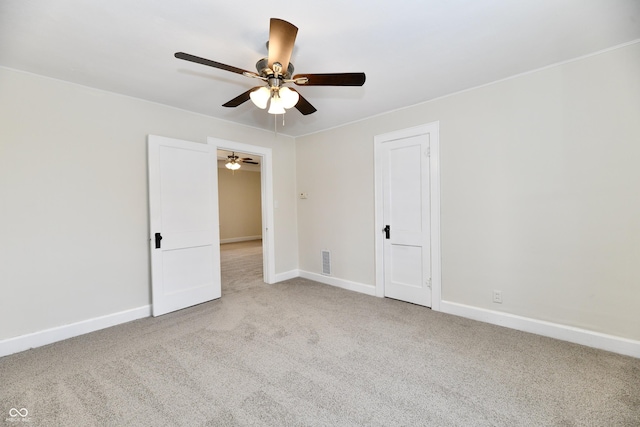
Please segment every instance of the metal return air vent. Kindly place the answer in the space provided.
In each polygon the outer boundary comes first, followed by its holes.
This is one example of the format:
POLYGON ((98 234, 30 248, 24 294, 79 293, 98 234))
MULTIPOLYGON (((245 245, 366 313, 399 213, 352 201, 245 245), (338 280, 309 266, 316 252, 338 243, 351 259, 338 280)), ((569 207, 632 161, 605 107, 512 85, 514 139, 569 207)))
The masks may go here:
POLYGON ((322 250, 322 274, 325 275, 331 275, 331 259, 330 252, 327 250, 322 250))

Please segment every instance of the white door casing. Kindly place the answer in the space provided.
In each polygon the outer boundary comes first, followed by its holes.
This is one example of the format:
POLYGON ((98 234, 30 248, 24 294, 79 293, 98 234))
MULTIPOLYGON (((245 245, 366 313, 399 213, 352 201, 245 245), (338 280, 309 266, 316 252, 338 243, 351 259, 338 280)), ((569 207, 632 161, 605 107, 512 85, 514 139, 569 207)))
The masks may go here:
POLYGON ((216 148, 211 144, 204 144, 150 135, 148 139, 148 154, 152 303, 152 316, 157 316, 221 297, 219 233, 217 186, 217 167, 216 148))
POLYGON ((439 311, 441 294, 440 251, 440 227, 439 164, 439 126, 437 122, 382 135, 375 136, 376 178, 376 217, 375 221, 376 265, 376 296, 389 297, 430 307, 439 311), (384 230, 386 225, 390 225, 389 240, 384 230))

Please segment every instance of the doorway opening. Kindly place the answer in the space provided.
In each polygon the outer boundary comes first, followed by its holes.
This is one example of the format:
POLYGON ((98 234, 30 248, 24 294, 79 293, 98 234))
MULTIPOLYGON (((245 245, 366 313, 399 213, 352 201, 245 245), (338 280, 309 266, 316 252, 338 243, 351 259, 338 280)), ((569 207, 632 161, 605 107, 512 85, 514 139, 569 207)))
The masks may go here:
POLYGON ((261 169, 262 157, 246 153, 217 149, 218 196, 220 240, 221 281, 223 295, 263 283, 262 220, 261 169))
POLYGON ((207 142, 215 146, 219 162, 225 171, 217 175, 227 182, 233 182, 225 178, 241 178, 235 181, 244 180, 247 186, 239 190, 237 185, 231 193, 221 187, 225 184, 219 180, 218 187, 219 212, 222 216, 224 210, 223 203, 234 198, 237 203, 226 203, 238 209, 252 210, 252 212, 229 211, 224 213, 231 215, 236 223, 227 230, 223 230, 223 220, 221 215, 220 220, 221 263, 226 263, 223 280, 239 281, 241 276, 251 283, 264 283, 271 284, 275 282, 275 251, 273 233, 273 196, 272 149, 209 137, 207 142), (230 156, 235 154, 240 159, 251 159, 252 164, 247 161, 241 163, 241 168, 229 175, 224 165, 230 156), (262 269, 261 279, 257 277, 256 269, 262 269), (244 215, 240 222, 235 220, 244 215), (255 210, 259 204, 259 213, 255 210), (240 199, 244 197, 252 200, 240 199), (259 197, 259 203, 255 200, 259 197))

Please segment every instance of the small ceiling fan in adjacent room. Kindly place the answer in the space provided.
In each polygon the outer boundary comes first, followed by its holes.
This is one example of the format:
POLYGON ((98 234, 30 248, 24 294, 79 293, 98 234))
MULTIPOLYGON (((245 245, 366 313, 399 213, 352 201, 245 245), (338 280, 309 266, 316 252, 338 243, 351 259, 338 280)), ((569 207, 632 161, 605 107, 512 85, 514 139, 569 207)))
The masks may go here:
POLYGON ((255 165, 259 165, 259 162, 255 161, 251 158, 247 157, 241 158, 234 153, 236 152, 232 152, 232 154, 227 156, 227 162, 224 167, 234 171, 240 168, 242 163, 250 164, 255 165))
POLYGON ((298 28, 289 22, 271 17, 269 39, 267 44, 268 52, 268 57, 259 60, 256 64, 257 73, 224 64, 182 52, 175 53, 175 57, 181 59, 205 65, 257 79, 262 80, 265 84, 250 89, 224 104, 225 107, 236 107, 251 99, 254 104, 263 110, 268 107, 268 114, 284 114, 287 109, 294 107, 304 115, 312 114, 317 111, 299 92, 285 85, 293 83, 299 86, 362 86, 366 78, 365 73, 294 74, 294 66, 289 62, 293 50, 298 28))

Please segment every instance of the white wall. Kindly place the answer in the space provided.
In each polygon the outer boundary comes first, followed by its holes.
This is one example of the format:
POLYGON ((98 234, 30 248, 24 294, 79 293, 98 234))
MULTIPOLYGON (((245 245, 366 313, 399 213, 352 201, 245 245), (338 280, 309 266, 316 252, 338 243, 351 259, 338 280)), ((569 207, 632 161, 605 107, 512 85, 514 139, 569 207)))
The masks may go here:
POLYGON ((370 285, 374 285, 374 201, 373 136, 434 121, 440 121, 441 181, 442 294, 444 300, 504 312, 636 340, 640 340, 640 191, 640 43, 635 44, 567 63, 327 131, 297 139, 297 190, 310 193, 307 200, 298 200, 299 264, 302 271, 320 273, 320 250, 331 249, 334 277, 370 285), (504 304, 491 303, 492 289, 502 290, 504 304))
POLYGON ((276 274, 297 269, 297 247, 295 203, 295 146, 292 138, 207 117, 164 106, 16 71, 0 68, 0 289, 3 303, 0 312, 0 340, 127 310, 150 304, 146 146, 148 133, 205 143, 208 136, 273 148, 274 197, 280 205, 275 212, 276 274))
POLYGON ((332 276, 362 284, 374 285, 375 275, 374 230, 374 174, 373 137, 366 124, 362 123, 300 138, 297 142, 297 193, 308 193, 307 199, 298 199, 298 230, 300 254, 299 269, 313 273, 320 273, 322 268, 321 250, 326 249, 331 250, 332 276))
POLYGON ((221 242, 228 241, 236 241, 248 238, 254 238, 262 235, 261 179, 261 173, 257 171, 252 171, 242 168, 236 171, 232 171, 223 166, 218 168, 218 188, 220 235, 221 242))

